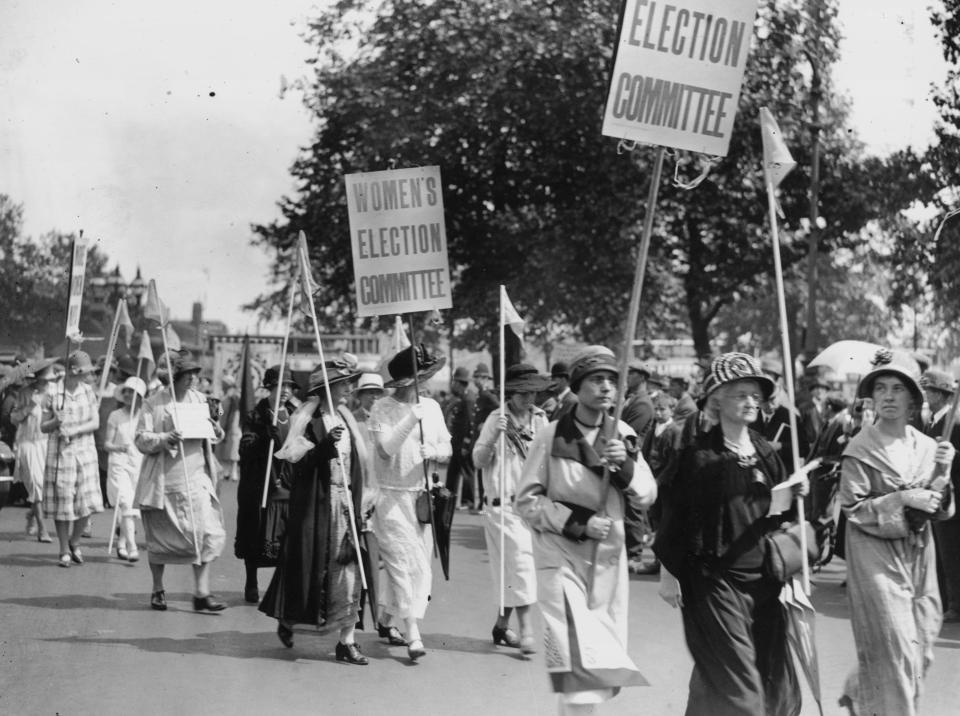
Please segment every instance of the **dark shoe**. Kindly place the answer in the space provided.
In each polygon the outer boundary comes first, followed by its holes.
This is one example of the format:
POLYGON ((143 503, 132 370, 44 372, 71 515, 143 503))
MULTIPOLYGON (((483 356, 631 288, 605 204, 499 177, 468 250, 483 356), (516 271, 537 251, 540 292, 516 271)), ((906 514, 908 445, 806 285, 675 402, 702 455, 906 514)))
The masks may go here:
POLYGON ((384 638, 388 640, 389 645, 394 646, 406 646, 407 642, 397 627, 393 626, 387 627, 378 623, 377 626, 379 638, 384 638))
POLYGON ((193 607, 195 611, 209 611, 214 612, 224 610, 228 605, 224 602, 219 601, 212 595, 205 595, 207 596, 193 598, 193 607))
POLYGON ((953 609, 949 609, 943 613, 943 623, 956 623, 960 622, 960 612, 953 609))
POLYGON ((493 641, 495 645, 502 645, 510 647, 519 648, 521 644, 519 637, 510 628, 503 628, 495 626, 492 631, 493 641))
POLYGON ((335 653, 337 661, 344 661, 351 664, 360 665, 366 665, 369 663, 367 658, 363 656, 359 647, 356 643, 344 644, 337 642, 335 653))
POLYGON ((293 631, 281 622, 278 622, 277 631, 277 635, 283 645, 287 648, 292 648, 294 644, 293 631))
POLYGON ((82 554, 80 548, 68 543, 70 551, 70 556, 72 561, 81 566, 84 562, 82 554))
POLYGON ((244 598, 247 603, 255 604, 259 602, 259 594, 257 586, 247 586, 244 590, 244 598))
POLYGON ((165 590, 159 590, 151 594, 150 605, 153 610, 163 611, 167 610, 167 604, 165 600, 165 590))
POLYGON ((417 639, 409 643, 407 649, 409 658, 414 661, 426 655, 426 651, 423 644, 422 640, 417 639))

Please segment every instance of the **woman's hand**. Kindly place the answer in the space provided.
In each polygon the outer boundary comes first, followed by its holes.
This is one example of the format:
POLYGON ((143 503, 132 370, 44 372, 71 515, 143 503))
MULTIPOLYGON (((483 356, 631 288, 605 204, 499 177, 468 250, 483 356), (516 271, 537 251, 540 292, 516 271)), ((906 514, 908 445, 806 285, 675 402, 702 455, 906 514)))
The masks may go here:
POLYGON ((791 486, 791 490, 794 497, 805 497, 809 492, 809 478, 805 475, 800 481, 791 486))
POLYGON ((437 458, 437 452, 430 446, 426 444, 420 444, 420 455, 422 460, 425 461, 433 460, 437 458))
POLYGON ((344 430, 344 426, 338 425, 329 430, 329 438, 332 443, 336 444, 342 437, 344 430))
POLYGON ((606 443, 601 454, 601 459, 607 464, 613 467, 618 467, 624 463, 627 457, 626 445, 621 441, 617 439, 609 439, 606 443))
POLYGON ((667 603, 671 606, 675 608, 683 606, 683 601, 679 581, 665 569, 661 568, 660 578, 658 592, 659 596, 667 603))
POLYGON ((611 518, 594 515, 589 518, 585 528, 585 533, 588 538, 599 540, 604 540, 608 535, 613 521, 611 518))
POLYGON ((175 448, 182 439, 182 434, 178 430, 174 430, 162 434, 161 438, 168 448, 175 448))
POLYGON ((935 453, 935 463, 943 465, 950 466, 955 456, 955 449, 949 441, 942 441, 937 444, 937 447, 935 453))
POLYGON ((509 419, 505 411, 501 410, 498 417, 496 424, 497 433, 506 432, 508 427, 509 419))
POLYGON ((417 402, 410 405, 411 415, 418 421, 422 421, 424 417, 424 409, 423 404, 417 402))
POLYGON ((901 492, 901 498, 905 506, 913 508, 926 513, 931 514, 935 512, 939 509, 942 498, 942 494, 940 492, 923 488, 913 488, 901 492))

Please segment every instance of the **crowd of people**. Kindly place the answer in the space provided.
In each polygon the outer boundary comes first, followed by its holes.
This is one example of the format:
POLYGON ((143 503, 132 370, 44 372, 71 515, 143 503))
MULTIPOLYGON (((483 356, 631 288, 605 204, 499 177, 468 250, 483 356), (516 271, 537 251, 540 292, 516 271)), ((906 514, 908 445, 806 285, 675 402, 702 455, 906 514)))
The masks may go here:
POLYGON ((336 633, 335 659, 355 666, 369 665, 355 632, 366 626, 417 662, 429 653, 421 629, 431 598, 438 489, 445 485, 457 508, 480 513, 490 561, 492 642, 527 655, 537 652, 533 609, 542 614, 545 661, 562 713, 588 713, 627 686, 645 683, 626 644, 629 573, 660 574, 659 596, 679 611, 693 664, 686 713, 795 715, 800 710, 800 683, 788 649, 787 616, 780 593, 801 565, 775 548, 798 514, 770 510, 780 483, 807 507, 819 549, 843 556, 857 658, 840 701, 855 714, 915 714, 941 623, 960 621, 960 523, 953 500, 960 473, 954 459, 960 428, 951 428, 956 384, 949 374, 899 353, 880 351, 849 402, 821 375, 811 376, 803 405, 791 404, 778 362, 737 353, 719 355, 698 375, 665 377, 640 360, 627 363, 627 393, 618 401, 619 361, 610 349, 591 345, 568 363, 555 363, 547 376, 525 362, 506 367, 501 406, 487 365, 453 370, 449 395, 434 401, 426 387, 446 361, 420 344, 386 357, 387 382, 345 353, 323 362, 301 387, 285 365, 264 371, 259 402, 243 416, 234 382, 225 380, 223 400, 213 400, 200 389, 202 367, 187 354, 172 355, 170 370, 150 385, 119 367, 101 396, 93 385, 100 372, 84 351, 73 351, 63 365, 41 360, 3 395, 1 422, 16 455, 15 475, 28 508, 26 534, 57 546, 61 568, 84 564, 81 542, 94 515, 112 506, 117 559, 135 563, 145 545, 152 581, 149 608, 167 610, 163 578, 167 563, 193 566, 195 611, 220 611, 228 605, 210 592, 209 565, 223 553, 227 536, 217 482, 238 478, 234 553, 245 565, 244 599, 276 621, 277 638, 291 649, 298 634, 336 633), (808 481, 794 457, 821 460, 808 481), (257 572, 274 568, 262 599, 257 572))

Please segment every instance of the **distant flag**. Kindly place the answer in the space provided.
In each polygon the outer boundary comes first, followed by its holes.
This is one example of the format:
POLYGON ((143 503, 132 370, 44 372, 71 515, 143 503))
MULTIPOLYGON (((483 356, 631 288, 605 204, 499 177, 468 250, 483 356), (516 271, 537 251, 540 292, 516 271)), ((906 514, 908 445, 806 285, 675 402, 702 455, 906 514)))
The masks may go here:
POLYGON ((150 341, 148 330, 142 330, 140 344, 137 359, 152 363, 154 362, 154 358, 150 341))
POLYGON ((126 346, 129 347, 135 328, 133 323, 130 317, 126 301, 120 298, 118 310, 119 314, 118 321, 120 327, 124 329, 124 331, 126 346))
POLYGON ((500 289, 501 299, 500 303, 501 311, 500 321, 504 327, 509 327, 511 331, 503 331, 504 344, 502 348, 505 363, 503 367, 515 364, 523 358, 525 353, 523 332, 525 321, 519 314, 507 294, 505 287, 501 284, 500 289))
POLYGON ((146 304, 143 311, 145 318, 156 321, 162 325, 166 324, 169 320, 169 310, 159 298, 156 286, 155 280, 151 279, 148 285, 146 304))
POLYGON ((301 309, 308 317, 313 315, 314 296, 318 290, 318 286, 313 279, 308 249, 307 240, 304 232, 300 230, 298 240, 298 262, 301 297, 301 309))
POLYGON ((249 335, 245 335, 243 344, 241 369, 240 378, 240 399, 239 408, 240 426, 243 430, 246 426, 247 418, 252 414, 257 402, 254 385, 250 351, 250 344, 249 335))
POLYGON ((167 324, 162 330, 165 331, 167 347, 170 351, 180 351, 182 347, 180 338, 171 325, 167 324))
POLYGON ((794 167, 796 163, 783 140, 782 134, 775 119, 767 107, 761 107, 760 112, 760 117, 763 151, 764 172, 767 180, 775 190, 784 178, 794 167))
POLYGON ((400 315, 396 315, 395 320, 394 333, 392 342, 394 354, 398 353, 411 345, 411 343, 407 335, 400 315))
POLYGON ((503 311, 502 320, 505 326, 509 326, 518 339, 523 342, 524 336, 524 327, 525 321, 519 314, 509 298, 504 287, 502 295, 503 301, 502 305, 503 311))

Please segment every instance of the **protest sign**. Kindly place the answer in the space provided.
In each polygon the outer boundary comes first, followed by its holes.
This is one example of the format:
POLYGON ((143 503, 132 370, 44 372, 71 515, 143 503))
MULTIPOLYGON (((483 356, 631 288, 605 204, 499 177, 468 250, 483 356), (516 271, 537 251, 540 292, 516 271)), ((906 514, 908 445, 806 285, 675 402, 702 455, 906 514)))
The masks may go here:
POLYGON ((85 275, 88 244, 88 238, 83 236, 82 230, 77 238, 73 243, 71 259, 68 303, 65 335, 68 339, 76 341, 80 335, 80 330, 79 326, 83 294, 84 279, 85 275))
POLYGON ((354 270, 359 317, 450 308, 452 304, 440 172, 437 166, 353 174, 345 176, 354 270))
POLYGON ((725 157, 728 150, 751 39, 757 6, 756 0, 676 0, 668 3, 655 0, 626 0, 623 7, 602 130, 607 136, 725 157))

